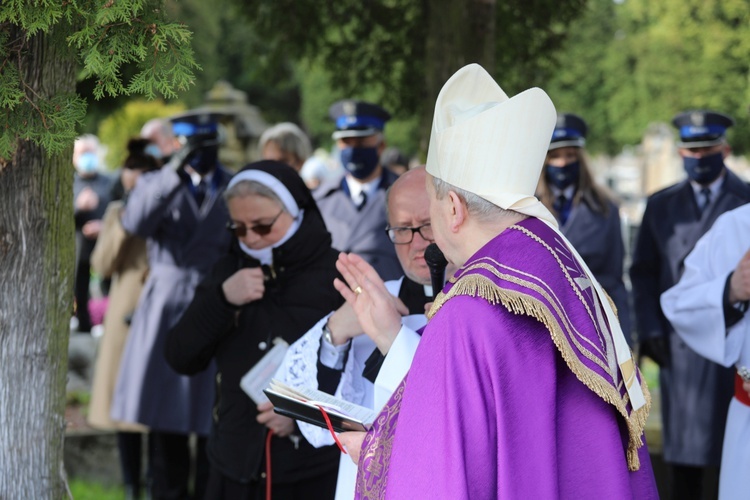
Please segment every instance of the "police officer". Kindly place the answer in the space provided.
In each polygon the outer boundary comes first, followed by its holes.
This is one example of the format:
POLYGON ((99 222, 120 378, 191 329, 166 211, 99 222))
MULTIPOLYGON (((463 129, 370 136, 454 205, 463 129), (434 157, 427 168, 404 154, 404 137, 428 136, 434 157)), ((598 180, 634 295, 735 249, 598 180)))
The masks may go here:
POLYGON ((343 177, 321 185, 315 194, 318 205, 333 239, 333 247, 340 251, 357 253, 373 266, 384 280, 397 279, 402 273, 393 245, 383 230, 386 226, 385 193, 397 176, 380 165, 380 156, 386 146, 383 134, 385 124, 390 118, 390 114, 380 106, 363 101, 343 100, 332 105, 329 112, 337 127, 332 136, 340 153, 345 173, 343 177))
POLYGON ((198 451, 196 459, 194 498, 202 498, 208 474, 208 464, 205 454, 205 443, 211 427, 215 369, 213 365, 192 377, 180 375, 167 365, 163 354, 167 333, 180 318, 192 299, 196 288, 219 258, 227 253, 231 240, 225 226, 229 216, 222 194, 231 176, 218 162, 218 125, 216 115, 201 113, 174 118, 173 130, 183 145, 161 170, 142 175, 130 195, 121 218, 123 229, 147 240, 150 271, 134 315, 122 360, 111 409, 113 420, 140 423, 151 428, 152 461, 150 469, 152 478, 151 493, 153 499, 187 498, 190 467, 189 434, 197 434, 198 451))
POLYGON ((675 284, 683 273, 683 262, 698 240, 721 214, 750 201, 750 187, 724 166, 724 160, 731 150, 725 139, 725 131, 734 124, 730 117, 713 111, 697 110, 678 114, 672 121, 679 131, 678 149, 688 178, 649 197, 638 234, 630 274, 632 283, 640 353, 651 358, 660 365, 661 411, 663 427, 664 459, 670 466, 670 489, 672 498, 701 498, 704 479, 708 471, 719 466, 724 426, 728 405, 733 393, 733 372, 709 361, 692 351, 676 334, 661 310, 659 300, 660 294, 675 284))

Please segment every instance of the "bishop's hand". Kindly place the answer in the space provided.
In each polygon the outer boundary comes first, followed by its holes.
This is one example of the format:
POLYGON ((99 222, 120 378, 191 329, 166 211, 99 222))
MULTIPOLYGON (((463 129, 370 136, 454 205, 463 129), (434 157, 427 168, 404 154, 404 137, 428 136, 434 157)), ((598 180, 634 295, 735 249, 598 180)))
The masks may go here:
POLYGON ((349 254, 341 253, 336 264, 346 283, 337 278, 333 284, 348 303, 353 307, 363 331, 374 341, 381 353, 387 354, 401 327, 401 317, 408 314, 408 310, 400 300, 389 293, 384 283, 372 266, 355 254, 349 254))

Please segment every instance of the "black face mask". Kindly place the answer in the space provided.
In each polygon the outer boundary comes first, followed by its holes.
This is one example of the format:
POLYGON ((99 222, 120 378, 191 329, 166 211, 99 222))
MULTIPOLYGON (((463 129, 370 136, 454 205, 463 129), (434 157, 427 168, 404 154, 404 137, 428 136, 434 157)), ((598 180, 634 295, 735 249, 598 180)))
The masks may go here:
POLYGON ((340 150, 342 166, 354 177, 358 179, 365 179, 371 175, 375 170, 379 163, 379 156, 377 148, 373 147, 347 147, 340 150))
POLYGON ((214 170, 216 167, 218 160, 218 146, 209 146, 205 147, 201 147, 191 152, 186 160, 186 165, 188 165, 200 175, 205 175, 214 170))
POLYGON ((721 151, 713 154, 704 156, 700 158, 688 157, 683 157, 684 167, 689 178, 695 182, 702 185, 706 185, 710 184, 718 178, 724 168, 723 155, 721 151))
POLYGON ((549 183, 562 190, 573 184, 577 184, 580 176, 580 165, 579 160, 561 167, 559 167, 548 164, 545 165, 545 177, 549 183))

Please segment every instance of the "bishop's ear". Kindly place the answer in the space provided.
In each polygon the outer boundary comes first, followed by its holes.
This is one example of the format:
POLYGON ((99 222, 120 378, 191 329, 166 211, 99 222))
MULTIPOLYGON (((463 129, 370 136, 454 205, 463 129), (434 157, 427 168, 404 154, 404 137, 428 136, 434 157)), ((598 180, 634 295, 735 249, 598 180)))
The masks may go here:
POLYGON ((449 206, 449 224, 448 226, 452 232, 456 233, 464 223, 468 215, 467 207, 463 199, 454 191, 450 190, 447 195, 449 206))

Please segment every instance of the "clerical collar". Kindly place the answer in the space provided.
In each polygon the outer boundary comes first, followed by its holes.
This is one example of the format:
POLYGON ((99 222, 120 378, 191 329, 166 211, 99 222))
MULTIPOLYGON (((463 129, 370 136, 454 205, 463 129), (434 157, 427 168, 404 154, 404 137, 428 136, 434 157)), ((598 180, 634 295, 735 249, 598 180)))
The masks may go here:
POLYGON ((374 195, 378 188, 383 176, 379 176, 375 179, 366 183, 361 183, 355 179, 348 175, 345 178, 351 199, 356 203, 361 202, 361 193, 364 192, 369 199, 374 195))

